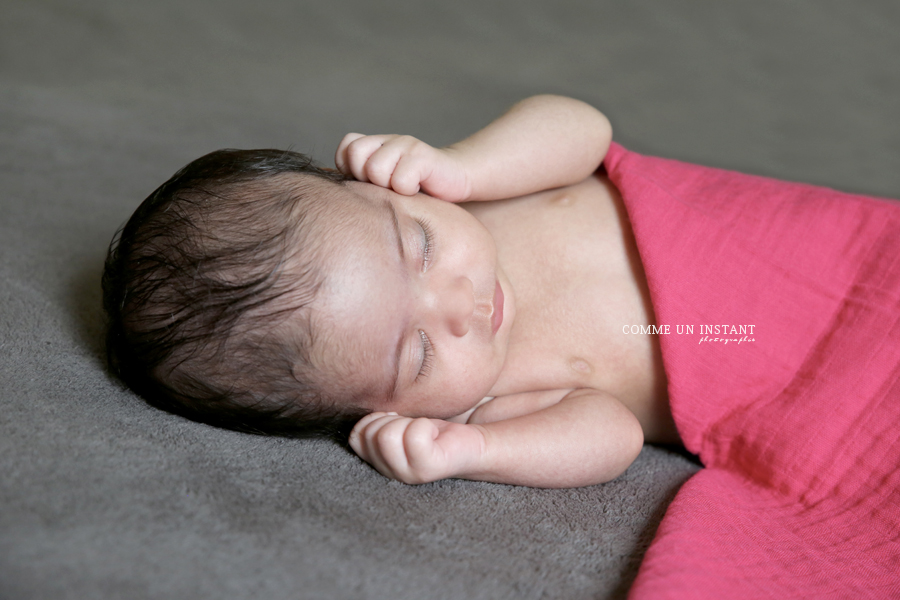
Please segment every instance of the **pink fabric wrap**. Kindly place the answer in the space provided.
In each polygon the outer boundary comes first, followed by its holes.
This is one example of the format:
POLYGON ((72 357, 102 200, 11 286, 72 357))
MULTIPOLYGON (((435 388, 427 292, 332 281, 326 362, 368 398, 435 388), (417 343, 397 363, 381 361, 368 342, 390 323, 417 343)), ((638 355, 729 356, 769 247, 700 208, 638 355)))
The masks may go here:
POLYGON ((658 325, 670 325, 670 334, 659 335, 673 415, 685 445, 706 467, 683 486, 667 511, 630 593, 631 599, 746 598, 900 598, 900 218, 900 204, 802 184, 791 183, 639 155, 613 143, 603 165, 623 197, 647 276, 658 325), (733 334, 730 326, 753 325, 752 335, 733 334), (700 325, 721 326, 703 342, 700 325))

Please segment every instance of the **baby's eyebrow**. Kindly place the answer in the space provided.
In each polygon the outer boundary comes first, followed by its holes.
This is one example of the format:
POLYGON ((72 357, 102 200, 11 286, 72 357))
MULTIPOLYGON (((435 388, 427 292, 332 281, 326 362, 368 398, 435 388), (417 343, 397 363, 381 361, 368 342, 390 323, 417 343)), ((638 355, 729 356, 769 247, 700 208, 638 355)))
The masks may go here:
POLYGON ((402 261, 405 256, 405 252, 402 241, 398 216, 397 215, 396 210, 391 202, 387 201, 386 203, 391 218, 391 222, 394 232, 397 244, 399 258, 402 261))

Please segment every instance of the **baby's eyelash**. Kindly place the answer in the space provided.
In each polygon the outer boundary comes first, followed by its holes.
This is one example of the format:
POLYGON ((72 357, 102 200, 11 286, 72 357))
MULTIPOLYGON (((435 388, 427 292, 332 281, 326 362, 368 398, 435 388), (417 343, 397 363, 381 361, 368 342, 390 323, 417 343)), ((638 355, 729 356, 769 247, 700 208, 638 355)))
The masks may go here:
POLYGON ((427 269, 428 265, 430 264, 433 252, 433 233, 429 223, 425 220, 420 219, 418 222, 423 231, 424 235, 423 260, 423 269, 427 269))
POLYGON ((431 370, 434 351, 432 343, 424 331, 420 330, 419 334, 422 341, 423 349, 423 360, 418 374, 414 380, 418 382, 420 377, 427 377, 431 370))

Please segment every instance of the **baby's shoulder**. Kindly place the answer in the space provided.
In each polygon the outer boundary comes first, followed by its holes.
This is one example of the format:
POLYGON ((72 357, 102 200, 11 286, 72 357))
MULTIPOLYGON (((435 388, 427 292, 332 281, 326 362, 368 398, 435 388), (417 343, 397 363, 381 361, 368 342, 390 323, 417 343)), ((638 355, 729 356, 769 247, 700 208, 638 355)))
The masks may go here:
POLYGON ((465 203, 461 205, 481 222, 502 245, 514 244, 524 241, 529 244, 552 244, 556 241, 571 239, 574 230, 592 235, 602 234, 605 226, 616 222, 621 209, 621 200, 617 190, 605 175, 595 173, 577 184, 543 191, 525 196, 498 201, 465 203))

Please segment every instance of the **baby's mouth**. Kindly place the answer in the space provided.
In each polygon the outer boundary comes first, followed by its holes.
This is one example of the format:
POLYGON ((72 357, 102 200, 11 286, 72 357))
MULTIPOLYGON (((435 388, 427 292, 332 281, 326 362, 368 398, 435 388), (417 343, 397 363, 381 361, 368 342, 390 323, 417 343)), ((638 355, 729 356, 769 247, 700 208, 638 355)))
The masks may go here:
POLYGON ((491 321, 493 334, 496 334, 502 324, 503 320, 504 296, 499 280, 497 280, 493 299, 491 321))

